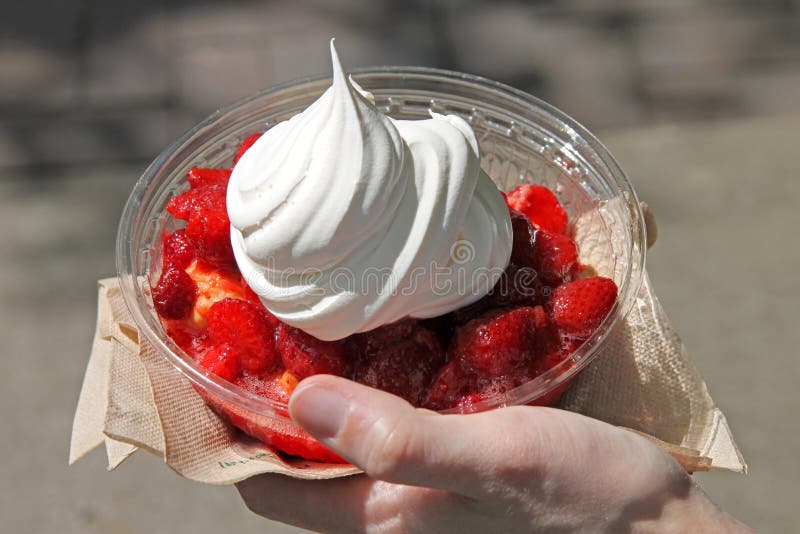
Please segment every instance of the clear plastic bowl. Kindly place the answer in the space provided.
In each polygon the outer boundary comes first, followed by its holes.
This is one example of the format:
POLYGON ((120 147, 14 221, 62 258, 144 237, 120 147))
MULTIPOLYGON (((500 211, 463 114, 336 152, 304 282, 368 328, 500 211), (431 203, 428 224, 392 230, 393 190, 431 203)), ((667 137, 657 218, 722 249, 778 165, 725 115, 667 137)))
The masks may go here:
MULTIPOLYGON (((535 97, 496 82, 465 74, 425 68, 389 67, 353 72, 356 82, 374 94, 377 107, 393 117, 411 119, 429 118, 429 111, 463 116, 473 127, 480 142, 483 169, 506 191, 521 183, 541 183, 557 193, 572 220, 591 218, 592 233, 575 236, 582 253, 590 249, 599 274, 613 278, 619 289, 617 303, 601 326, 572 356, 546 373, 506 393, 474 404, 469 411, 479 411, 503 406, 534 403, 562 392, 576 374, 597 356, 609 332, 628 315, 640 287, 645 259, 645 229, 636 193, 613 157, 591 133, 565 114, 535 97)), ((156 282, 160 274, 160 235, 179 226, 164 210, 169 199, 187 187, 186 172, 194 166, 216 167, 229 166, 240 142, 251 133, 261 132, 305 109, 330 85, 330 78, 308 78, 268 89, 212 114, 160 154, 137 182, 124 209, 118 232, 116 255, 117 268, 123 295, 137 327, 157 350, 194 385, 208 403, 246 433, 285 449, 294 440, 309 440, 306 434, 288 418, 286 404, 259 397, 205 371, 167 336, 152 306, 149 280, 156 282)))

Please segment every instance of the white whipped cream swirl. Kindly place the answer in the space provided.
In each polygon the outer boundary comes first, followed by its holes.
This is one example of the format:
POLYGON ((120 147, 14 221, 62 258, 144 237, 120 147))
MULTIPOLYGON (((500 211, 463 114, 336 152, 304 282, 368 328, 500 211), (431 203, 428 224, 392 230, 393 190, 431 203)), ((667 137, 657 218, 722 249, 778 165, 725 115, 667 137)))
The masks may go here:
POLYGON ((456 116, 435 115, 428 120, 392 120, 372 104, 370 96, 345 76, 332 41, 333 85, 303 112, 271 128, 247 151, 234 168, 226 194, 233 248, 238 266, 267 309, 283 321, 324 340, 338 339, 410 316, 420 318, 438 316, 478 300, 494 286, 510 258, 512 235, 508 210, 494 182, 481 170, 477 139, 466 121, 456 116))

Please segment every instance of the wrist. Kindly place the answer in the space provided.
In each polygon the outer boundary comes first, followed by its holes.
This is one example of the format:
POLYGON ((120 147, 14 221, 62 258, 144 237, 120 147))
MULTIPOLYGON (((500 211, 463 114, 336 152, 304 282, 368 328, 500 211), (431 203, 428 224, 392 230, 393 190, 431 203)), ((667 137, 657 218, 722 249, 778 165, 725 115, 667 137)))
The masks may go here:
POLYGON ((687 475, 688 483, 688 489, 682 495, 676 494, 667 498, 660 510, 654 510, 650 516, 640 515, 638 519, 632 522, 631 527, 632 532, 668 532, 749 533, 754 531, 731 516, 714 504, 697 484, 687 475))
POLYGON ((639 436, 635 436, 634 443, 640 447, 630 454, 638 460, 638 469, 628 470, 622 494, 628 496, 619 503, 618 514, 610 531, 623 530, 634 532, 754 532, 749 528, 715 505, 680 464, 664 451, 639 436))

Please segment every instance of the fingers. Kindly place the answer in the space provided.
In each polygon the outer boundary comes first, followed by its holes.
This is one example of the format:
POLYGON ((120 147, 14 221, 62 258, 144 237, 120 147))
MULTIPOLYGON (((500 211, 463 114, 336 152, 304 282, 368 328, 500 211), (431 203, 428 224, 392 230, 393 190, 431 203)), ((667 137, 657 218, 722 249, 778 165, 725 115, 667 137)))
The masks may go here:
POLYGON ((350 532, 361 531, 366 521, 364 503, 368 500, 374 481, 364 476, 351 476, 337 479, 313 481, 294 479, 283 475, 269 474, 249 478, 236 484, 237 489, 248 508, 253 512, 264 517, 315 531, 334 532, 350 532))
POLYGON ((520 411, 507 410, 471 415, 444 416, 425 410, 416 409, 400 398, 341 378, 329 376, 315 376, 301 382, 293 394, 289 408, 291 416, 313 436, 376 479, 402 484, 442 489, 475 498, 482 498, 494 483, 499 468, 509 472, 508 466, 498 466, 498 462, 524 463, 527 470, 537 458, 538 434, 529 415, 522 417, 534 426, 520 430, 520 411))
POLYGON ((314 531, 327 532, 363 532, 367 531, 384 532, 463 532, 464 520, 473 515, 465 512, 462 501, 451 494, 437 490, 398 485, 371 479, 365 476, 356 476, 330 480, 299 480, 275 474, 252 477, 236 485, 244 502, 251 511, 261 516, 314 531))

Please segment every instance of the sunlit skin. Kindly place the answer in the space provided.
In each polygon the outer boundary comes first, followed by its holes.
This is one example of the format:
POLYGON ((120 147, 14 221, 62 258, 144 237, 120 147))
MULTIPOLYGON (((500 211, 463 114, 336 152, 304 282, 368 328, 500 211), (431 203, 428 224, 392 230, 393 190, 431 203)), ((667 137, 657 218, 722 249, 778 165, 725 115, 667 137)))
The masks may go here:
POLYGON ((290 402, 290 416, 324 444, 365 471, 365 475, 322 481, 305 481, 278 475, 260 475, 237 484, 244 502, 255 514, 305 528, 329 532, 527 532, 535 531, 666 532, 751 532, 748 528, 717 508, 669 455, 640 436, 579 414, 550 408, 520 406, 469 415, 442 415, 416 408, 397 397, 340 378, 318 375, 300 382, 290 402))

